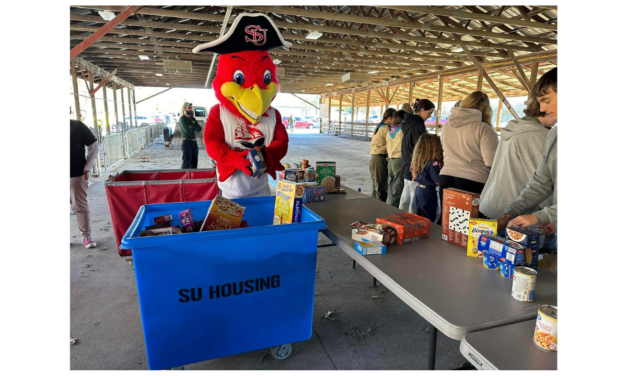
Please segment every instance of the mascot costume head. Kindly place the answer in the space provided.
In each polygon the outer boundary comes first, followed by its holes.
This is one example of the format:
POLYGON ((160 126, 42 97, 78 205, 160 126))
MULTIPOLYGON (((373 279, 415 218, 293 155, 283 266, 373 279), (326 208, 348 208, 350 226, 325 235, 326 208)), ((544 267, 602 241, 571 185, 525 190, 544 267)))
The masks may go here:
POLYGON ((279 47, 290 47, 291 43, 284 41, 278 29, 269 17, 263 14, 251 14, 245 13, 239 15, 234 21, 228 32, 217 40, 197 46, 193 49, 193 53, 210 52, 220 54, 215 78, 212 84, 215 94, 220 103, 211 109, 204 136, 209 156, 216 161, 220 188, 225 196, 238 197, 245 197, 268 194, 267 175, 263 174, 263 179, 253 179, 249 161, 246 158, 249 150, 255 147, 261 147, 267 167, 266 172, 275 178, 275 173, 284 169, 280 162, 287 152, 288 137, 278 111, 270 106, 279 91, 279 84, 276 74, 276 66, 267 50, 279 47))

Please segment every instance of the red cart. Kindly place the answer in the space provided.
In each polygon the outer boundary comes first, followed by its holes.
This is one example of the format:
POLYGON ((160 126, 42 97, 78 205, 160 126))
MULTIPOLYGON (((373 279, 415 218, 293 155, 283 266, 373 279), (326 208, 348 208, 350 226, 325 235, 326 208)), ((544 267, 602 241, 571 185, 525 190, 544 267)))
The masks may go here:
POLYGON ((120 248, 122 239, 141 206, 147 204, 213 200, 218 192, 217 180, 215 168, 209 169, 192 169, 186 170, 182 169, 164 170, 126 170, 111 176, 105 182, 105 189, 109 206, 116 243, 120 256, 128 256, 132 254, 131 250, 120 248))

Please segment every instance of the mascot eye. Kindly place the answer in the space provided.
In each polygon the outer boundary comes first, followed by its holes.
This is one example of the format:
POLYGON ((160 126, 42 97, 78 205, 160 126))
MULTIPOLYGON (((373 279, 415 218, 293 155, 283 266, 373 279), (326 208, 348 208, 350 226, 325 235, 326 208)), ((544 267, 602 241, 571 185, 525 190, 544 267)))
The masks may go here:
POLYGON ((265 85, 269 85, 270 84, 272 79, 271 72, 268 70, 266 70, 264 74, 264 81, 265 85))
POLYGON ((240 85, 244 84, 245 78, 243 72, 240 70, 236 70, 233 76, 233 81, 239 85, 240 85))

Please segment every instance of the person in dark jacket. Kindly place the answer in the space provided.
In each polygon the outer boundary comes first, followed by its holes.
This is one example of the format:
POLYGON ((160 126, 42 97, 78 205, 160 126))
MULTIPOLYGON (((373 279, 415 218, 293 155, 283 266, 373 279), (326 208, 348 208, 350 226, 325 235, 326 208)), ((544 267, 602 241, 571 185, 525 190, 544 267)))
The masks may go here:
POLYGON ((193 108, 192 103, 185 102, 183 106, 182 111, 182 115, 179 119, 179 127, 182 138, 182 142, 181 149, 183 152, 181 169, 196 169, 198 162, 198 145, 195 136, 195 132, 203 131, 201 127, 198 123, 193 115, 193 108))
POLYGON ((435 105, 428 99, 422 99, 415 103, 414 110, 415 114, 410 113, 406 113, 403 121, 401 124, 401 129, 403 133, 402 148, 402 171, 404 182, 404 187, 401 196, 399 208, 404 211, 412 213, 416 212, 414 193, 418 183, 414 181, 410 170, 414 149, 421 135, 428 133, 424 122, 431 117, 435 109, 435 105))

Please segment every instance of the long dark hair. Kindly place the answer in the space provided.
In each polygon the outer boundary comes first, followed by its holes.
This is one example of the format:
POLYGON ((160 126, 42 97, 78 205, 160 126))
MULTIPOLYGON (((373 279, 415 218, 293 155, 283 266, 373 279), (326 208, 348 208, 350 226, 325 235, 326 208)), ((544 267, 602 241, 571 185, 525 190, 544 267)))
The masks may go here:
POLYGON ((377 127, 374 132, 373 135, 376 135, 377 132, 380 127, 385 121, 388 118, 394 116, 397 110, 393 108, 388 108, 384 113, 381 121, 377 126, 377 127))

